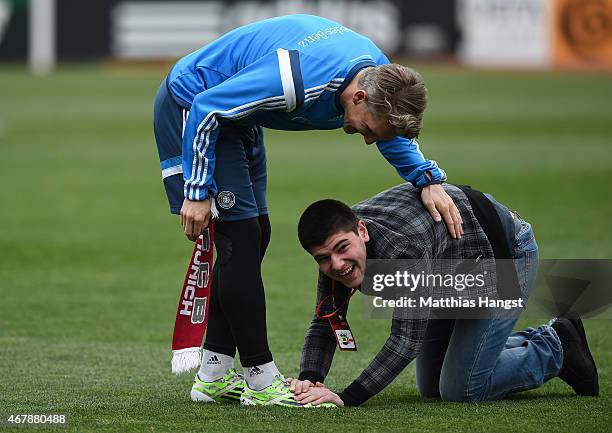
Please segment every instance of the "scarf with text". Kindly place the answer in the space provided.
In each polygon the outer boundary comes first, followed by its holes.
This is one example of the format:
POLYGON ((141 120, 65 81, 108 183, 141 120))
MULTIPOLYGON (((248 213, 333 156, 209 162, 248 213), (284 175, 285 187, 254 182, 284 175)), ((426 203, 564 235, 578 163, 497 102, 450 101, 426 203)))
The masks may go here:
POLYGON ((200 366, 201 360, 201 346, 208 319, 208 311, 212 282, 213 252, 214 230, 214 219, 195 243, 192 255, 184 281, 176 315, 172 345, 173 356, 172 361, 172 372, 178 375, 200 366))

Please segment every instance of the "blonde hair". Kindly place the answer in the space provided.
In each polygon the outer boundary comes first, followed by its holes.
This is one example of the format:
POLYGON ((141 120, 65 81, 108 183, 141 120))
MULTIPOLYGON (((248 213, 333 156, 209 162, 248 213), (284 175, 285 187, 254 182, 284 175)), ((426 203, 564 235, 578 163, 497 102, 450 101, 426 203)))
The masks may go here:
POLYGON ((367 91, 368 95, 367 106, 370 112, 379 117, 386 118, 390 124, 402 133, 398 134, 410 138, 417 138, 423 123, 423 116, 427 103, 427 90, 420 74, 411 68, 396 64, 386 64, 375 67, 367 68, 359 79, 358 83, 361 88, 367 91))

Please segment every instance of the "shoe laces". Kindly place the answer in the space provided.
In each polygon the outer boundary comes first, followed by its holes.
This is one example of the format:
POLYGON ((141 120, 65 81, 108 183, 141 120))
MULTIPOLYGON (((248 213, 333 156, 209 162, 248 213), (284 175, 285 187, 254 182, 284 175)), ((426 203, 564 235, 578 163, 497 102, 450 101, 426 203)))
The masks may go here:
POLYGON ((289 387, 289 385, 286 379, 282 374, 277 374, 279 375, 276 375, 273 381, 272 386, 277 390, 281 392, 286 393, 290 392, 289 387))
POLYGON ((229 368, 224 376, 224 380, 227 381, 231 380, 232 379, 237 376, 239 376, 236 371, 235 368, 229 368))

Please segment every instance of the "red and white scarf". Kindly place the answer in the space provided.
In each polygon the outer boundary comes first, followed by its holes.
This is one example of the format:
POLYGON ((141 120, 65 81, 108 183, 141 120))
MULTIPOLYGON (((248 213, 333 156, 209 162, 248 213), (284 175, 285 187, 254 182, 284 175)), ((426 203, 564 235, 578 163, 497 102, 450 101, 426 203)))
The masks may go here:
POLYGON ((212 282, 214 227, 214 220, 211 219, 210 225, 196 241, 184 281, 176 315, 172 345, 173 356, 172 361, 172 372, 178 375, 200 366, 201 360, 201 346, 208 319, 208 311, 212 282))

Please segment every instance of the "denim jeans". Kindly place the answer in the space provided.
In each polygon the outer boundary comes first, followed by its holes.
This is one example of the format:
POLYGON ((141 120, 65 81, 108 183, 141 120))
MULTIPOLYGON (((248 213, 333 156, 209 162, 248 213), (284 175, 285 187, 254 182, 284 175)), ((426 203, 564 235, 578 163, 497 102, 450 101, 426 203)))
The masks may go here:
MULTIPOLYGON (((508 318, 472 320, 430 320, 416 366, 417 386, 422 397, 441 398, 446 401, 468 402, 501 399, 510 393, 536 388, 557 375, 561 367, 563 356, 560 342, 553 328, 543 325, 535 329, 531 327, 519 332, 511 332, 518 318, 508 318)), ((538 262, 538 249, 531 226, 516 215, 510 234, 513 241, 513 257, 517 271, 519 284, 524 298, 528 297, 534 285, 538 262)), ((500 212, 501 205, 492 200, 500 212)))

